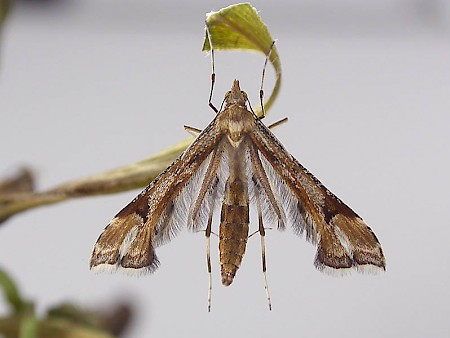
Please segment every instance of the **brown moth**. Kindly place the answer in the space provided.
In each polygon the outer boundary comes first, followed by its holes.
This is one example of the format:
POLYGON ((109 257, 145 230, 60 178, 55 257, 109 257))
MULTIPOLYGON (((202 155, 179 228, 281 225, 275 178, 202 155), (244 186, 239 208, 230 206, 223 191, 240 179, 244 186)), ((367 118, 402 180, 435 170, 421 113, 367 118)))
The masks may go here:
MULTIPOLYGON (((224 107, 203 131, 187 128, 199 135, 186 151, 152 182, 130 203, 118 213, 104 230, 96 242, 90 262, 90 268, 104 267, 121 268, 131 271, 152 272, 158 268, 159 261, 155 253, 155 248, 171 239, 181 227, 185 226, 194 231, 206 228, 208 269, 210 280, 208 297, 209 309, 211 296, 211 267, 209 253, 209 241, 214 211, 221 204, 219 236, 219 247, 222 282, 226 287, 232 283, 244 255, 249 234, 249 205, 256 206, 262 246, 263 272, 265 277, 264 223, 275 225, 282 231, 289 224, 298 235, 305 234, 306 239, 318 246, 314 264, 319 270, 340 272, 350 268, 358 271, 385 270, 385 260, 381 246, 376 236, 360 217, 325 187, 287 151, 274 135, 247 106, 247 94, 240 89, 239 82, 235 80, 230 91, 225 96, 224 107)), ((270 299, 265 281, 266 292, 270 308, 270 299)))

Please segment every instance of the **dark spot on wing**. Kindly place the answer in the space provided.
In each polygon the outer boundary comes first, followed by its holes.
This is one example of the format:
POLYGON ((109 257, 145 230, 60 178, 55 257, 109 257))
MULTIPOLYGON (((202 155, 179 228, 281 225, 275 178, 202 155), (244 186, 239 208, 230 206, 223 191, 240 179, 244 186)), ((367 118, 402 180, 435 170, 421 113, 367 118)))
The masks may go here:
POLYGON ((323 213, 324 215, 324 219, 327 224, 330 224, 331 219, 337 214, 336 210, 331 210, 328 205, 325 204, 322 208, 323 213))
POLYGON ((149 210, 148 200, 146 196, 142 196, 140 195, 131 202, 120 211, 116 216, 117 217, 125 217, 133 213, 135 213, 140 216, 143 220, 143 224, 144 223, 146 222, 148 218, 149 210))

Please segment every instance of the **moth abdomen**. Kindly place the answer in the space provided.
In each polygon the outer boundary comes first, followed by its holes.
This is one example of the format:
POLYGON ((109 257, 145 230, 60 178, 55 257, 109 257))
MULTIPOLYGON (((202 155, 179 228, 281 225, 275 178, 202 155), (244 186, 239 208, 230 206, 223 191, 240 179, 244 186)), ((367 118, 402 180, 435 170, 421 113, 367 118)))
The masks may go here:
POLYGON ((219 234, 219 246, 222 280, 222 284, 228 286, 232 283, 235 275, 242 261, 243 256, 245 253, 249 229, 249 203, 247 183, 239 179, 233 181, 227 180, 225 188, 225 194, 222 206, 220 227, 219 234))

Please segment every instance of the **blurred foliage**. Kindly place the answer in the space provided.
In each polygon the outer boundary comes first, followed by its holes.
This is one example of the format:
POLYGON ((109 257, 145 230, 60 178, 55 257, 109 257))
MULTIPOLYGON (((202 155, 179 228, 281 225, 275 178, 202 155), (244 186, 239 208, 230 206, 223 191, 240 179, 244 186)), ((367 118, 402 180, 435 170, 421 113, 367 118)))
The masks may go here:
MULTIPOLYGON (((172 163, 174 159, 186 149, 193 139, 189 138, 174 145, 174 146, 144 160, 99 174, 60 185, 52 189, 42 192, 25 191, 17 189, 13 192, 9 190, 2 190, 0 185, 0 222, 17 213, 36 207, 64 201, 72 198, 115 193, 143 187, 150 182, 162 171, 172 163)), ((211 35, 211 40, 215 49, 224 50, 236 49, 258 51, 266 55, 269 51, 273 40, 268 30, 255 9, 249 4, 240 4, 227 7, 217 12, 207 14, 206 24, 211 35)), ((273 91, 265 105, 266 112, 275 99, 281 84, 281 67, 277 50, 275 46, 270 53, 270 60, 275 69, 277 78, 273 91)), ((211 50, 207 33, 203 45, 203 51, 211 50)))
POLYGON ((0 318, 0 336, 7 338, 110 338, 117 337, 122 333, 129 323, 132 316, 132 310, 129 304, 117 304, 109 313, 101 312, 96 312, 82 309, 73 304, 65 303, 50 309, 41 319, 36 315, 34 310, 35 306, 32 302, 23 298, 20 293, 15 283, 6 272, 0 269, 0 289, 3 291, 4 297, 10 309, 10 313, 0 318))
MULTIPOLYGON (((59 202, 73 198, 115 193, 138 188, 144 186, 154 179, 159 173, 172 163, 173 160, 192 142, 191 138, 177 144, 172 147, 144 160, 89 177, 72 181, 43 192, 3 191, 0 190, 0 221, 3 221, 13 214, 35 207, 59 202)), ((8 182, 17 178, 11 178, 6 180, 8 182)), ((0 189, 2 185, 0 182, 0 189)))
POLYGON ((0 29, 10 10, 12 4, 12 0, 0 0, 0 29))
MULTIPOLYGON (((34 176, 30 169, 22 168, 17 171, 14 175, 7 179, 0 181, 0 195, 5 195, 23 193, 33 193, 34 189, 34 176)), ((0 222, 2 222, 9 218, 9 214, 4 217, 0 217, 0 222)), ((7 203, 2 203, 0 200, 0 209, 7 206, 7 203)))

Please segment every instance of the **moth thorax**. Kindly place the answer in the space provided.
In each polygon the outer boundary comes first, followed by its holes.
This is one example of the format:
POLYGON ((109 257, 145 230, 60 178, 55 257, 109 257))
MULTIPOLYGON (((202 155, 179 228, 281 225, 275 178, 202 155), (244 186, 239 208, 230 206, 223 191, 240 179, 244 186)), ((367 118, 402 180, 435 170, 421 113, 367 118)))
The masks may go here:
POLYGON ((230 123, 230 127, 228 135, 228 138, 231 144, 232 144, 235 146, 239 144, 242 139, 242 125, 237 122, 233 122, 235 123, 230 123))

